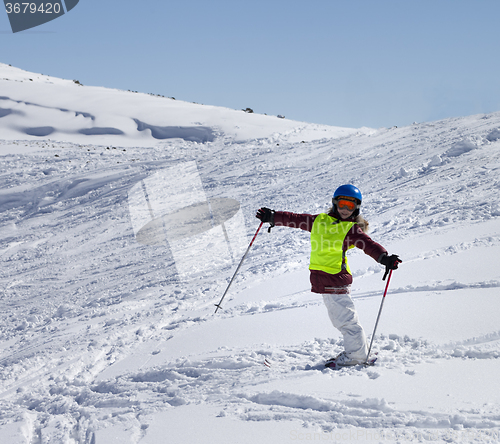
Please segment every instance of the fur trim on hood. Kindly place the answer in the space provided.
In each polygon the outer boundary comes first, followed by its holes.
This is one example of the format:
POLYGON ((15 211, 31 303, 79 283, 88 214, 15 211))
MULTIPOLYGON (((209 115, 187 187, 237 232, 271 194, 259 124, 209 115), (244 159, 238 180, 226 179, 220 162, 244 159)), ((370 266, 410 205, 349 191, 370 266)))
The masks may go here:
POLYGON ((357 225, 359 226, 364 233, 368 233, 369 229, 369 223, 362 215, 358 215, 355 220, 357 225))

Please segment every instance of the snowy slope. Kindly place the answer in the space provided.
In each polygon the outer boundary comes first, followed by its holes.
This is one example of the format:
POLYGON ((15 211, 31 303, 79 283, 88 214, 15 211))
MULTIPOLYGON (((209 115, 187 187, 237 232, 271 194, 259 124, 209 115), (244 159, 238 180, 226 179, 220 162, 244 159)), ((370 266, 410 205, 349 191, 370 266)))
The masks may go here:
POLYGON ((89 143, 101 145, 114 144, 121 146, 150 146, 167 139, 178 138, 198 142, 207 142, 223 136, 233 141, 239 141, 272 137, 275 133, 279 133, 281 139, 297 142, 329 137, 337 137, 360 132, 366 133, 373 131, 365 128, 359 130, 296 122, 271 116, 243 112, 225 108, 188 103, 156 95, 81 85, 78 80, 64 80, 40 74, 31 73, 0 63, 0 126, 3 139, 37 140, 41 138, 85 144, 89 143))
MULTIPOLYGON (((207 107, 144 95, 76 85, 72 82, 29 74, 0 65, 0 94, 0 120, 0 252, 2 260, 0 316, 0 444, 116 443, 125 444, 253 442, 498 442, 500 435, 500 328, 498 322, 500 275, 498 260, 500 252, 500 113, 378 130, 344 130, 207 107), (205 272, 205 262, 215 260, 209 243, 192 258, 192 273, 179 274, 177 239, 151 245, 137 242, 133 223, 141 206, 131 197, 143 195, 174 205, 172 186, 184 200, 196 191, 212 202, 238 201, 244 223, 239 240, 247 244, 259 225, 253 215, 259 206, 313 214, 327 209, 334 187, 347 182, 356 184, 364 193, 363 213, 371 223, 371 236, 405 261, 392 278, 374 345, 379 357, 375 367, 322 370, 318 364, 342 350, 342 340, 330 324, 320 297, 308 291, 308 233, 286 228, 262 230, 217 316, 213 312, 235 269, 237 255, 226 253, 205 272), (138 131, 134 118, 150 125, 187 128, 202 127, 215 136, 209 141, 182 138, 154 139, 152 130, 138 131), (195 160, 197 180, 167 179, 195 160), (116 128, 124 134, 82 134, 81 128, 116 128), (55 128, 49 136, 27 135, 26 128, 55 128), (161 119, 152 103, 161 99, 161 119)), ((355 250, 349 257, 354 276, 353 297, 368 335, 372 332, 383 290, 382 267, 355 250)), ((220 223, 208 232, 219 240, 220 223)), ((186 199, 186 208, 197 208, 186 199)))

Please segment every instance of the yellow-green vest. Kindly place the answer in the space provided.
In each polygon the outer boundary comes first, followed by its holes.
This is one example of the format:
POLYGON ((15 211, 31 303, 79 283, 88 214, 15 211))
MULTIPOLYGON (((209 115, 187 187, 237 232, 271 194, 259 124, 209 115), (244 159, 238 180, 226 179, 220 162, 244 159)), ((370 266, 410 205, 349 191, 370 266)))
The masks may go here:
POLYGON ((355 223, 355 222, 342 221, 322 212, 315 218, 311 232, 311 243, 310 270, 320 270, 330 274, 336 274, 343 270, 347 270, 347 272, 351 273, 345 253, 342 248, 346 235, 355 223))

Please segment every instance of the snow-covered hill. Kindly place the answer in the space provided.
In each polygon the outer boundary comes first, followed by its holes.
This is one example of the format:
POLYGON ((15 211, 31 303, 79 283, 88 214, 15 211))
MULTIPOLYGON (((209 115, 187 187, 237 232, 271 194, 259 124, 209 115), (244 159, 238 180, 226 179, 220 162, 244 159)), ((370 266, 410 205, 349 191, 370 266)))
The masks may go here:
POLYGON ((234 142, 271 137, 278 133, 280 138, 292 142, 308 141, 320 138, 332 138, 360 132, 372 132, 367 128, 357 129, 342 128, 291 121, 286 119, 223 108, 189 103, 157 95, 84 86, 77 80, 64 80, 40 74, 31 73, 0 63, 0 126, 3 139, 39 140, 40 138, 84 144, 115 144, 119 146, 151 146, 168 139, 179 138, 189 141, 206 142, 224 137, 234 142))
MULTIPOLYGON (((496 442, 500 441, 500 329, 497 318, 500 305, 500 178, 500 113, 412 125, 406 128, 353 130, 313 125, 139 94, 89 87, 0 65, 0 251, 2 262, 0 310, 0 444, 142 444, 202 442, 274 443, 291 442, 496 442), (374 345, 379 357, 375 367, 322 370, 319 363, 342 350, 342 339, 331 326, 321 299, 308 291, 308 233, 283 227, 261 232, 217 315, 213 311, 258 223, 254 216, 257 207, 312 213, 327 210, 335 186, 354 182, 364 193, 363 213, 372 225, 371 236, 405 261, 393 275, 374 345), (194 238, 168 225, 173 216, 201 228, 202 202, 211 202, 212 225, 194 238), (141 222, 152 228, 154 236, 141 236, 141 222), (152 127, 141 131, 136 120, 152 127), (154 138, 156 130, 169 138, 154 138)), ((383 292, 382 267, 356 250, 349 255, 354 277, 353 296, 367 334, 372 332, 383 292)))

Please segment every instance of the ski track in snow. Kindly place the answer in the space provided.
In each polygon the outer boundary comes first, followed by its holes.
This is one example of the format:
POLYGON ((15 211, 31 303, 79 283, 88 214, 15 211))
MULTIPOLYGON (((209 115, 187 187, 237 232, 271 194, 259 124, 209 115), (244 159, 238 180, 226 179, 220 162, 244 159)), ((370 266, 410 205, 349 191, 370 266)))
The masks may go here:
MULTIPOLYGON (((478 431, 474 442, 494 442, 500 430, 499 404, 480 401, 434 408, 389 400, 390 396, 368 397, 343 385, 373 387, 391 380, 428 382, 427 369, 450 365, 474 372, 474 365, 498 366, 500 354, 500 330, 492 330, 461 339, 439 341, 382 331, 377 335, 374 348, 379 354, 376 366, 348 368, 336 371, 321 368, 322 362, 343 349, 339 336, 287 343, 289 325, 277 324, 284 338, 280 343, 251 341, 240 346, 213 345, 212 349, 170 358, 162 348, 188 332, 226 322, 251 322, 283 315, 292 320, 322 307, 319 299, 309 293, 307 278, 292 280, 290 290, 281 284, 267 292, 274 280, 307 270, 308 233, 276 228, 260 236, 224 304, 224 310, 214 318, 213 307, 227 285, 235 267, 217 270, 211 275, 196 275, 188 282, 177 280, 173 257, 166 247, 136 244, 130 222, 127 194, 134 184, 162 169, 190 160, 196 160, 208 198, 229 197, 240 201, 249 232, 255 229, 254 212, 260 206, 291 211, 316 213, 327 209, 333 183, 355 182, 365 193, 364 211, 372 225, 371 236, 404 257, 398 280, 393 283, 389 294, 396 301, 406 295, 452 293, 458 297, 461 291, 495 291, 500 285, 500 275, 493 266, 489 272, 456 275, 452 260, 497 262, 500 243, 500 180, 500 142, 495 135, 500 127, 500 113, 417 125, 302 143, 291 143, 278 135, 244 142, 221 136, 206 144, 174 139, 146 148, 107 146, 52 141, 0 141, 0 147, 17 145, 23 149, 0 156, 0 256, 2 260, 0 312, 0 430, 12 437, 9 444, 68 443, 101 444, 101 431, 126 424, 131 444, 146 440, 153 414, 189 406, 213 405, 220 417, 251 423, 287 421, 300 424, 304 432, 328 434, 344 428, 375 429, 388 432, 406 431, 431 442, 450 442, 450 431, 478 431), (119 371, 121 363, 136 356, 145 361, 119 371), (434 276, 432 270, 442 264, 446 268, 434 276), (117 367, 115 376, 101 376, 117 367)), ((381 266, 354 252, 354 298, 357 303, 380 298, 381 266)))

